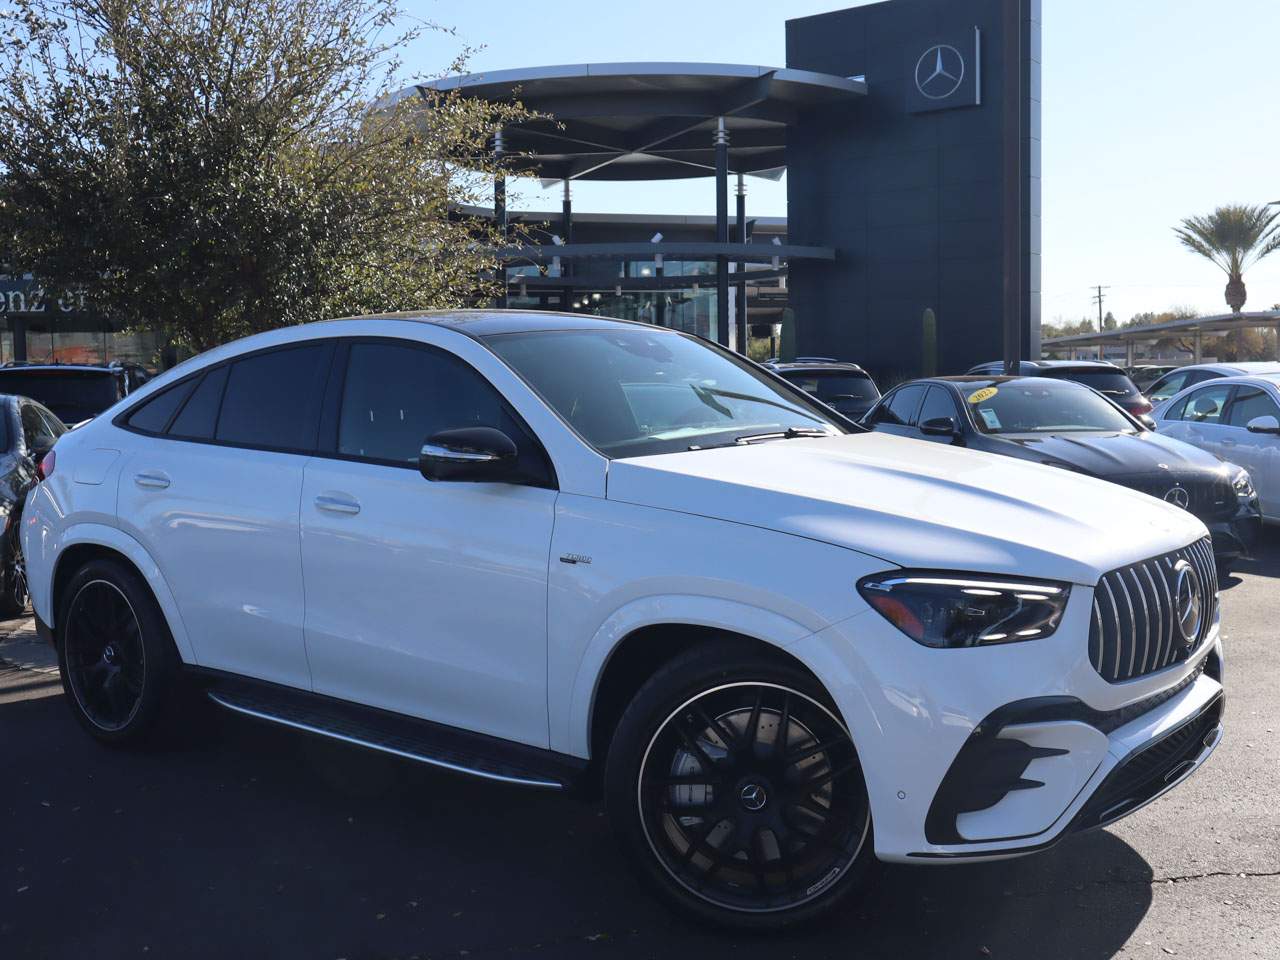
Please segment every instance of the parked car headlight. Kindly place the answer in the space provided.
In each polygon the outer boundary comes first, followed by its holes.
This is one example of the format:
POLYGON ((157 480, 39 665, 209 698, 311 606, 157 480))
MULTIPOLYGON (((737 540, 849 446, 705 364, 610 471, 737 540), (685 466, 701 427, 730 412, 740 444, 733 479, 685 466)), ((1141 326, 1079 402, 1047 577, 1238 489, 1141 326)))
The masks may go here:
POLYGON ((916 642, 932 648, 961 648, 1027 641, 1051 636, 1058 627, 1071 590, 1068 584, 1014 578, 921 571, 895 571, 863 578, 856 584, 861 595, 883 617, 916 642))
POLYGON ((1256 492, 1251 481, 1251 478, 1247 470, 1240 469, 1233 479, 1233 486, 1239 499, 1248 501, 1254 499, 1256 492))

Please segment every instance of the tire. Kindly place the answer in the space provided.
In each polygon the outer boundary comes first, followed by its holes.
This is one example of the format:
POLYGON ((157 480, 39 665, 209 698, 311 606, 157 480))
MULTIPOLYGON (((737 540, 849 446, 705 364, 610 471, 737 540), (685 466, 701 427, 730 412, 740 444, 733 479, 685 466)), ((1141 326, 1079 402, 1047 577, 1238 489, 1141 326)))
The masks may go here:
POLYGON ((96 739, 111 744, 141 743, 152 731, 161 708, 172 691, 177 674, 178 659, 167 624, 148 586, 130 566, 112 559, 95 559, 84 565, 72 577, 62 595, 55 628, 60 672, 65 698, 78 722, 96 739))
POLYGON ((741 930, 770 931, 810 922, 834 910, 865 888, 875 866, 869 805, 856 749, 830 698, 812 676, 793 665, 729 639, 701 645, 667 663, 636 694, 616 728, 605 765, 605 798, 612 826, 624 850, 643 879, 667 902, 700 922, 741 930))
POLYGON ((11 619, 23 616, 27 610, 28 596, 24 557, 22 553, 19 531, 20 527, 19 519, 11 514, 3 543, 3 574, 0 578, 0 619, 11 619))

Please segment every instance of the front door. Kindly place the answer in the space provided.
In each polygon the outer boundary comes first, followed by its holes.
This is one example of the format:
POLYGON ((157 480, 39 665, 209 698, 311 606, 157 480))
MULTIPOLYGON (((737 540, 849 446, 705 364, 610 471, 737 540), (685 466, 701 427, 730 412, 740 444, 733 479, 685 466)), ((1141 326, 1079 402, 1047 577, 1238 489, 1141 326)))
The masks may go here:
POLYGON ((335 388, 329 449, 306 466, 301 502, 302 551, 306 596, 305 638, 317 692, 532 745, 547 747, 547 571, 556 493, 549 485, 431 482, 418 473, 417 458, 425 438, 441 430, 483 425, 497 427, 513 437, 533 476, 544 467, 546 457, 485 378, 452 354, 411 341, 383 339, 350 341, 338 359, 346 375, 335 388))
POLYGON ((1223 420, 1233 388, 1230 384, 1212 383, 1196 389, 1174 405, 1160 426, 1160 432, 1199 447, 1225 459, 1229 459, 1223 448, 1223 441, 1229 432, 1223 420))
POLYGON ((1225 458, 1247 469, 1258 492, 1262 512, 1267 519, 1280 519, 1280 438, 1273 434, 1250 433, 1246 425, 1255 418, 1271 416, 1280 421, 1280 407, 1271 394, 1260 386, 1240 385, 1237 390, 1227 414, 1222 453, 1225 458))

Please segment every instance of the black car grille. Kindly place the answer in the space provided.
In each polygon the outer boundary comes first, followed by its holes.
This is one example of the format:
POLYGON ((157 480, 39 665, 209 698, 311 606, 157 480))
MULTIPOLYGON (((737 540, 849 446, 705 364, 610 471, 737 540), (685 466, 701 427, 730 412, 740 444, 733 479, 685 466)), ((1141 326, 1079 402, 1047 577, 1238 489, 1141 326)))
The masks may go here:
POLYGON ((1095 589, 1089 648, 1090 662, 1103 678, 1114 684, 1149 674, 1185 660, 1207 635, 1217 615, 1218 585, 1211 540, 1206 538, 1176 551, 1115 570, 1104 575, 1095 589), (1189 564, 1200 581, 1202 601, 1202 621, 1190 642, 1182 636, 1176 604, 1177 569, 1181 560, 1189 564))
POLYGON ((1145 476, 1122 482, 1127 486, 1154 497, 1175 503, 1207 523, 1228 519, 1234 516, 1237 508, 1237 498, 1232 484, 1223 476, 1175 477, 1163 473, 1157 476, 1145 476), (1186 503, 1182 503, 1182 495, 1177 492, 1180 488, 1185 493, 1186 503))

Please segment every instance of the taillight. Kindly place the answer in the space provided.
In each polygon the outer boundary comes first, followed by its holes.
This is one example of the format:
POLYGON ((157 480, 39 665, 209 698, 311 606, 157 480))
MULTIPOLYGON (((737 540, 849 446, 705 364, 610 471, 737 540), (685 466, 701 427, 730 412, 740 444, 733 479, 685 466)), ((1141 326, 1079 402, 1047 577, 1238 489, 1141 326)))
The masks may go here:
POLYGON ((1154 406, 1144 398, 1140 397, 1134 404, 1131 412, 1135 415, 1142 415, 1150 413, 1154 406))
POLYGON ((50 450, 40 461, 37 467, 37 474, 38 480, 43 481, 48 479, 54 472, 56 465, 56 451, 50 450))

